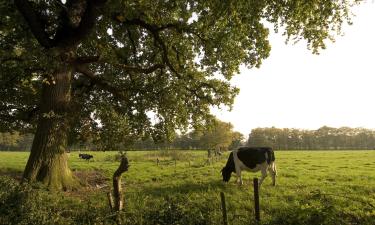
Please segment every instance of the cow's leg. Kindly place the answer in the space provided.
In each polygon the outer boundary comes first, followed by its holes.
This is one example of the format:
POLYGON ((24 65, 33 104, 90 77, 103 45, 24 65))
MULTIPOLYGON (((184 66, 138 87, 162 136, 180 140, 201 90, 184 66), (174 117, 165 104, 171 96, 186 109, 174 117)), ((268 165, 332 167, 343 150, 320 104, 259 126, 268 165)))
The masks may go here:
POLYGON ((233 156, 235 168, 235 170, 237 177, 237 184, 239 181, 240 186, 241 185, 244 183, 242 182, 241 169, 239 164, 239 160, 235 152, 233 155, 233 156))
POLYGON ((277 176, 276 166, 274 162, 269 166, 269 172, 271 173, 273 186, 276 186, 276 174, 277 176))
POLYGON ((243 183, 242 181, 241 170, 238 164, 235 164, 235 169, 237 177, 237 184, 238 182, 241 186, 243 183))
POLYGON ((259 186, 261 186, 262 183, 267 176, 267 167, 263 166, 261 168, 261 177, 259 182, 259 186))
POLYGON ((237 168, 236 168, 237 182, 238 183, 241 185, 243 184, 241 173, 241 169, 237 168))

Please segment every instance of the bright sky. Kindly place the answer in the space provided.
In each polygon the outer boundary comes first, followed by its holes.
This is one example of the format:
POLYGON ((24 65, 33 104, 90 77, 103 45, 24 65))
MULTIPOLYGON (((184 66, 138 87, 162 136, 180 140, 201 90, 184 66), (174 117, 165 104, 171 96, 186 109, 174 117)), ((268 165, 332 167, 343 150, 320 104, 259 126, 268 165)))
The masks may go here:
POLYGON ((344 27, 344 36, 336 37, 336 42, 328 45, 326 50, 321 51, 320 55, 313 55, 302 42, 295 45, 291 44, 285 45, 285 38, 279 34, 273 34, 270 38, 272 49, 270 57, 263 61, 260 69, 242 69, 240 74, 234 77, 230 83, 240 88, 240 93, 237 97, 232 112, 214 110, 214 114, 220 119, 233 124, 235 130, 241 132, 247 137, 252 129, 258 127, 267 127, 316 129, 324 125, 335 127, 341 126, 375 128, 375 0, 370 0, 355 8, 354 12, 357 16, 353 19, 354 25, 344 27))

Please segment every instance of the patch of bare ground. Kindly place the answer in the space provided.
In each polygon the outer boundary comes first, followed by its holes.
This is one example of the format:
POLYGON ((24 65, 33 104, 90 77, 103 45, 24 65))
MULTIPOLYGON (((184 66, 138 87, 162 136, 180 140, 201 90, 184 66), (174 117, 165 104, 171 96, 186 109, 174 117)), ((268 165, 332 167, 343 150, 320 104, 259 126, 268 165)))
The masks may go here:
POLYGON ((74 176, 77 177, 80 182, 85 188, 90 189, 99 189, 104 187, 108 185, 108 181, 111 180, 105 176, 102 171, 98 170, 81 170, 79 171, 73 171, 74 176))
MULTIPOLYGON (((80 186, 73 190, 64 191, 62 194, 66 196, 71 197, 77 198, 84 201, 84 200, 88 199, 92 196, 96 195, 101 192, 108 192, 110 189, 110 178, 106 177, 102 171, 98 170, 78 170, 73 172, 74 176, 79 180, 80 186)), ((6 168, 8 169, 0 169, 0 176, 6 176, 14 179, 21 183, 22 179, 23 173, 22 171, 6 168)))
MULTIPOLYGON (((109 178, 105 176, 103 172, 99 170, 82 170, 78 171, 73 171, 74 176, 76 177, 82 186, 77 191, 81 190, 86 191, 93 191, 108 188, 108 185, 110 180, 109 178)), ((23 172, 18 170, 10 169, 0 169, 0 176, 7 176, 12 178, 20 182, 22 180, 23 172)))
POLYGON ((73 171, 74 176, 76 177, 82 186, 80 188, 66 192, 65 194, 73 197, 77 197, 83 199, 87 198, 90 194, 94 194, 98 192, 98 191, 102 191, 110 188, 108 184, 110 179, 109 178, 105 176, 103 172, 99 170, 81 170, 77 171, 73 171))

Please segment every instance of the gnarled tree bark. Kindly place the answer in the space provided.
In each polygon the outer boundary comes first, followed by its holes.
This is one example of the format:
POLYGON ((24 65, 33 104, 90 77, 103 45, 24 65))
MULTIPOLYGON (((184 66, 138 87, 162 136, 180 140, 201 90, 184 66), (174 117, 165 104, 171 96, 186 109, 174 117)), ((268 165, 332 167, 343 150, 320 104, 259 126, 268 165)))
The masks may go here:
POLYGON ((30 155, 24 173, 24 179, 30 182, 40 181, 52 189, 71 189, 77 184, 67 164, 67 156, 65 152, 67 145, 67 135, 68 129, 67 116, 69 111, 69 107, 71 99, 71 79, 73 68, 67 64, 62 64, 59 69, 54 72, 49 79, 44 81, 42 94, 40 102, 41 111, 30 155))
POLYGON ((89 35, 100 13, 100 9, 107 0, 66 0, 65 9, 58 14, 58 21, 56 28, 54 38, 46 31, 45 22, 38 11, 33 8, 32 2, 28 0, 15 0, 15 4, 27 23, 30 30, 39 44, 47 51, 53 51, 57 53, 55 70, 43 83, 42 94, 40 104, 40 113, 36 131, 30 155, 24 171, 24 180, 31 182, 39 181, 45 184, 52 189, 69 189, 78 184, 68 167, 65 150, 67 146, 67 134, 69 130, 67 118, 71 101, 71 81, 75 66, 79 61, 75 62, 77 46, 89 35))

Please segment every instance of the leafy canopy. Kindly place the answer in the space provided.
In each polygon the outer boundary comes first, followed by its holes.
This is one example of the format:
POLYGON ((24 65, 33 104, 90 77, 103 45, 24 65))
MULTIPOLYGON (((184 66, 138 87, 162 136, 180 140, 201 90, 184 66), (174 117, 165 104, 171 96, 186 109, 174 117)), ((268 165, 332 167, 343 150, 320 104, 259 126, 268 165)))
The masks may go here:
POLYGON ((350 7, 357 1, 305 0, 276 1, 272 0, 245 0, 231 1, 209 0, 176 0, 172 1, 156 0, 131 0, 127 1, 113 0, 76 1, 42 0, 17 0, 0 2, 0 126, 1 130, 34 130, 39 113, 42 84, 49 81, 49 77, 61 64, 61 58, 70 58, 69 64, 75 68, 71 88, 71 99, 69 121, 71 129, 71 141, 91 135, 95 139, 110 143, 108 137, 125 136, 129 137, 150 135, 156 139, 170 138, 176 129, 187 129, 189 125, 198 126, 206 123, 210 118, 210 106, 231 106, 238 90, 228 82, 239 70, 239 66, 259 67, 263 59, 268 58, 271 47, 268 39, 269 31, 265 24, 273 24, 275 31, 282 27, 287 40, 305 39, 308 47, 315 53, 325 48, 325 41, 340 32, 343 22, 350 22, 350 7), (111 132, 105 131, 109 127, 111 132))

